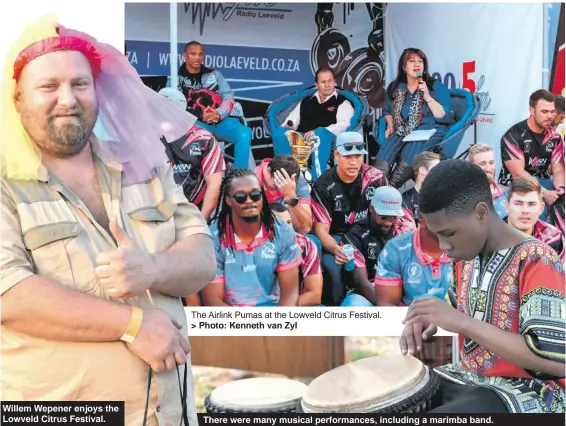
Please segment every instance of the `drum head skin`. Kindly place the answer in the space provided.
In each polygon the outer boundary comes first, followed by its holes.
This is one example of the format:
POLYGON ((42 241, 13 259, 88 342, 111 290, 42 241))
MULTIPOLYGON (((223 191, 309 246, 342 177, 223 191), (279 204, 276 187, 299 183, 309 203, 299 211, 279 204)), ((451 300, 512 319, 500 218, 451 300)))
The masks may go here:
POLYGON ((426 386, 429 380, 429 369, 419 360, 411 356, 394 355, 372 357, 349 363, 329 371, 313 380, 308 387, 301 403, 302 411, 315 413, 334 412, 375 412, 405 400, 418 392, 426 386))
POLYGON ((272 412, 295 409, 307 388, 305 384, 294 380, 281 378, 252 378, 233 381, 222 385, 214 389, 209 398, 211 404, 223 410, 231 410, 235 411, 246 412, 246 410, 272 412))

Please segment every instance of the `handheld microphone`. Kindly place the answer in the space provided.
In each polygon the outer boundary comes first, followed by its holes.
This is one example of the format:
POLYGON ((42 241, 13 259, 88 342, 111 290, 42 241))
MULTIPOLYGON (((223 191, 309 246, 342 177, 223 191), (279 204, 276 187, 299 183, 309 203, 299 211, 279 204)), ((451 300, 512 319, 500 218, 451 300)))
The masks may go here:
POLYGON ((424 73, 420 72, 418 74, 417 72, 417 77, 419 85, 422 81, 423 83, 423 74, 424 73))

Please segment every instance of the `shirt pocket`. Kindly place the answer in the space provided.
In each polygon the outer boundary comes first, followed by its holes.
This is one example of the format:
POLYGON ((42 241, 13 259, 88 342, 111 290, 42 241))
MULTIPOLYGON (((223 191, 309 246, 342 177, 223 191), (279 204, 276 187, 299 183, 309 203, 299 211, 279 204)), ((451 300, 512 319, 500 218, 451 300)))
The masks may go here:
POLYGON ((150 253, 156 253, 165 251, 173 245, 176 239, 176 231, 174 217, 177 205, 171 202, 163 200, 156 205, 145 205, 127 208, 127 212, 133 232, 129 234, 135 236, 137 243, 150 253))
POLYGON ((30 253, 34 264, 34 270, 36 274, 70 287, 74 287, 74 279, 71 265, 71 261, 67 247, 70 241, 76 238, 79 233, 79 223, 71 221, 62 221, 60 222, 46 223, 36 226, 30 228, 24 232, 23 237, 24 244, 26 248, 30 253))

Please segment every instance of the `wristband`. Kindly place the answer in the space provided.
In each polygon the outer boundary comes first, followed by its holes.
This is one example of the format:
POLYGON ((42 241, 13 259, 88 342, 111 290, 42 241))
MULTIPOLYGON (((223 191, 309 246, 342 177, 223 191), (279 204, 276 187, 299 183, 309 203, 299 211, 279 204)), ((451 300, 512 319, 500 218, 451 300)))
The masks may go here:
POLYGON ((432 97, 427 98, 429 99, 425 99, 425 101, 427 104, 431 102, 433 99, 432 97))
POLYGON ((133 342, 137 336, 142 324, 143 318, 143 310, 136 306, 132 306, 132 310, 130 320, 126 329, 124 333, 119 340, 129 343, 133 342))

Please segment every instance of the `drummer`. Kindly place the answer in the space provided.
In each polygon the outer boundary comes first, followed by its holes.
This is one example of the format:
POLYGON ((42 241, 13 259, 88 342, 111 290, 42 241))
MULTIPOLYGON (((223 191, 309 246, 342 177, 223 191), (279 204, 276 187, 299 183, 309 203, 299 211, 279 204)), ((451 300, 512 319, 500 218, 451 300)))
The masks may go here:
POLYGON ((404 322, 405 326, 399 345, 403 354, 421 354, 422 338, 429 339, 440 328, 459 335, 461 362, 435 368, 441 379, 441 404, 431 412, 454 413, 489 412, 536 413, 565 412, 564 391, 566 311, 564 297, 564 273, 558 254, 546 244, 507 225, 495 212, 488 178, 478 165, 460 160, 445 160, 430 171, 421 188, 419 207, 429 229, 438 235, 441 248, 455 261, 462 261, 457 277, 458 310, 436 298, 418 299, 411 304, 404 322))

